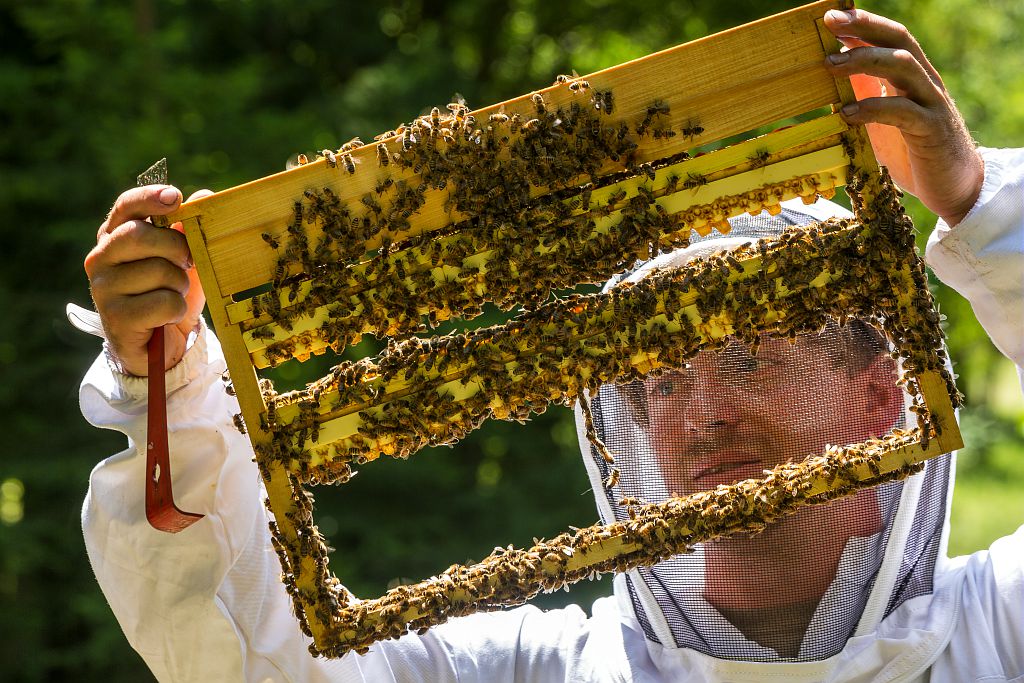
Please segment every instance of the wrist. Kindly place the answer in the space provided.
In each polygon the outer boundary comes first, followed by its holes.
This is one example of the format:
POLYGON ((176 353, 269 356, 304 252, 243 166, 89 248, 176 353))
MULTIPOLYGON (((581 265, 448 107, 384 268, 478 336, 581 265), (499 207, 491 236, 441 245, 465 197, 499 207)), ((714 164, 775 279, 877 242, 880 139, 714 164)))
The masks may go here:
MULTIPOLYGON (((176 325, 169 325, 164 328, 165 340, 164 372, 169 372, 179 364, 204 330, 204 324, 200 315, 196 322, 188 326, 183 323, 176 325)), ((149 375, 148 341, 139 351, 129 354, 120 352, 109 339, 105 339, 103 348, 108 364, 113 371, 130 377, 145 378, 149 375)))
MULTIPOLYGON (((209 364, 207 329, 205 323, 201 322, 196 333, 189 336, 187 348, 182 358, 165 371, 165 384, 168 395, 189 383, 209 364)), ((130 373, 110 350, 104 342, 104 355, 120 400, 144 402, 148 395, 148 377, 130 373)))
POLYGON ((940 218, 951 228, 959 224, 970 212, 978 202, 985 181, 985 166, 983 158, 975 148, 968 164, 970 170, 967 183, 967 188, 963 193, 964 199, 954 204, 954 209, 940 214, 940 218))

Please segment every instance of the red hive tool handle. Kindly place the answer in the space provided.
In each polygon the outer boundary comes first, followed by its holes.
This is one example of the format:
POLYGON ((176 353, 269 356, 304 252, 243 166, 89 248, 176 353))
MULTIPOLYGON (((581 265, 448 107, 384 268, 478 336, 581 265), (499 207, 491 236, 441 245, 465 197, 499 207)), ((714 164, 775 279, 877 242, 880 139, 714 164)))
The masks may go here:
POLYGON ((157 530, 172 533, 180 532, 201 519, 205 515, 184 512, 174 505, 169 460, 164 359, 164 327, 157 327, 148 343, 148 408, 145 505, 147 521, 157 530))

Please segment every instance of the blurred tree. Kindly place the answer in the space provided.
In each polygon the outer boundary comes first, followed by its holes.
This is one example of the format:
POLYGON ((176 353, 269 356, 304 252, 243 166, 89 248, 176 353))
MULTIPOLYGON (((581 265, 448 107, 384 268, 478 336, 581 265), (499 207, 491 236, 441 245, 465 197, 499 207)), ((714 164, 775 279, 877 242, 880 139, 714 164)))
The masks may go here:
MULTIPOLYGON (((89 428, 77 411, 76 386, 100 346, 69 328, 63 317, 64 302, 89 303, 81 262, 110 203, 154 158, 169 156, 172 178, 187 194, 203 186, 221 189, 279 170, 293 153, 337 146, 356 135, 368 138, 460 93, 473 105, 499 101, 549 83, 556 73, 590 72, 796 5, 784 2, 611 2, 547 3, 534 0, 410 0, 340 5, 329 0, 167 1, 40 0, 34 3, 0 0, 0 201, 6 256, 0 275, 0 350, 3 459, 0 478, 0 678, 21 681, 134 681, 148 678, 141 660, 131 652, 92 577, 81 539, 78 515, 90 470, 100 459, 124 447, 123 437, 89 428)), ((428 576, 454 561, 484 556, 495 543, 523 542, 596 519, 567 410, 553 409, 526 427, 492 423, 455 449, 418 454, 410 463, 374 462, 340 495, 321 492, 317 515, 336 548, 331 567, 359 594, 381 593, 391 580, 428 576)), ((872 8, 910 24, 929 51, 981 140, 994 145, 1022 144, 1021 6, 1000 2, 879 0, 872 8)), ((968 400, 965 431, 977 425, 1013 441, 980 441, 965 459, 981 469, 999 447, 1021 450, 1020 403, 993 404, 993 391, 1007 371, 962 300, 944 291, 940 294, 968 400)), ((546 598, 545 605, 588 601, 611 587, 605 582, 546 598)), ((914 217, 925 234, 934 220, 917 206, 914 217)))

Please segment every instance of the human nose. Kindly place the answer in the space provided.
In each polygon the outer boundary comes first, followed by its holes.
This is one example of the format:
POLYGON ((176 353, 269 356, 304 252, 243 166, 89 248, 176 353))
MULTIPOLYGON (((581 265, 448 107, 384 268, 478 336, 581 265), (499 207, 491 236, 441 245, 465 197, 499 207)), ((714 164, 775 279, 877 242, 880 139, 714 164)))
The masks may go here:
POLYGON ((734 381, 730 380, 715 363, 697 365, 687 407, 682 413, 681 420, 685 432, 693 438, 706 438, 711 434, 736 425, 739 421, 741 413, 742 393, 734 381))

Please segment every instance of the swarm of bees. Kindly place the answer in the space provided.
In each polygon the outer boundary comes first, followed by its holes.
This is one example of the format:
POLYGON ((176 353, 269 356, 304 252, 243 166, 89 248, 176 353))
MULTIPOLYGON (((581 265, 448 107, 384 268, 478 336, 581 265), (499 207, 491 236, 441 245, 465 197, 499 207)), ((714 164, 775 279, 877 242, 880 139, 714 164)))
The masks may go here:
MULTIPOLYGON (((723 534, 756 530, 800 507, 913 472, 915 464, 881 470, 880 454, 935 435, 916 377, 925 370, 942 376, 956 405, 960 399, 939 355, 941 335, 920 262, 913 255, 913 228, 899 203, 898 191, 885 177, 868 202, 859 193, 871 180, 855 173, 848 185, 859 221, 833 220, 793 229, 602 294, 574 294, 552 299, 553 291, 604 280, 636 261, 688 244, 691 229, 728 231, 728 218, 744 211, 777 210, 782 197, 806 194, 806 179, 797 178, 669 214, 658 200, 678 192, 696 193, 711 181, 704 175, 666 171, 686 154, 643 165, 634 159, 638 136, 696 138, 705 130, 692 118, 676 132, 666 125, 670 107, 656 100, 633 125, 605 122, 614 109, 614 96, 573 75, 555 81, 574 95, 569 105, 556 107, 535 92, 529 114, 501 110, 478 122, 462 101, 437 109, 375 139, 378 168, 412 171, 416 180, 385 177, 357 203, 343 204, 329 188, 308 190, 295 201, 293 219, 285 232, 261 236, 279 255, 272 291, 254 297, 247 333, 270 365, 330 348, 339 351, 370 333, 389 342, 376 357, 344 362, 305 389, 278 394, 266 380, 260 385, 267 409, 258 428, 274 437, 256 453, 265 479, 273 466, 285 468, 292 490, 291 506, 270 527, 301 627, 311 635, 310 619, 328 632, 311 651, 332 657, 444 622, 450 617, 521 603, 541 590, 553 590, 596 574, 649 565, 723 534), (626 382, 682 364, 701 350, 720 348, 738 338, 755 349, 763 332, 794 338, 851 315, 871 319, 894 341, 920 427, 768 472, 766 477, 654 505, 637 505, 626 522, 578 530, 521 550, 499 548, 478 566, 454 566, 423 583, 395 588, 378 600, 357 602, 327 570, 328 549, 312 521, 312 498, 303 485, 348 481, 357 466, 383 455, 405 459, 427 445, 455 443, 488 418, 523 421, 553 404, 582 403, 588 437, 610 467, 615 459, 596 435, 587 397, 605 382, 626 382), (462 333, 420 337, 446 318, 472 319, 490 302, 505 310, 524 307, 509 323, 462 333), (430 191, 447 192, 446 210, 458 219, 443 231, 402 238, 430 191), (321 229, 311 241, 307 225, 321 229), (621 174, 602 171, 617 163, 621 174)), ((356 174, 351 152, 364 144, 357 140, 321 154, 327 165, 356 174)), ((770 162, 760 150, 748 160, 755 169, 770 162)), ((604 486, 615 490, 619 472, 612 468, 604 486)))

